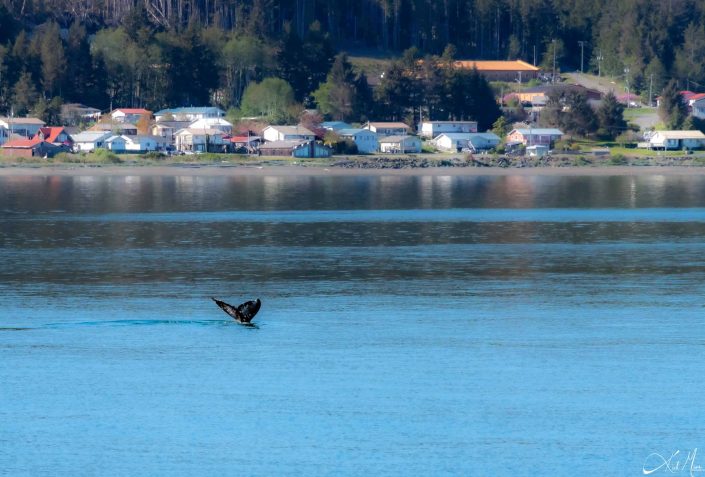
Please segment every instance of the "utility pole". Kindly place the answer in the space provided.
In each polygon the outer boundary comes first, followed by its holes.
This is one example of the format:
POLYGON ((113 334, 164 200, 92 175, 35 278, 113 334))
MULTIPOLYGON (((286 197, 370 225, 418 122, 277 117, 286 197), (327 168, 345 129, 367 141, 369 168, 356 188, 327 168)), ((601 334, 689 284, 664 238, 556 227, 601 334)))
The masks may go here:
POLYGON ((596 58, 598 62, 598 77, 601 77, 601 62, 602 62, 604 58, 602 55, 601 50, 599 50, 599 53, 597 57, 596 58))
POLYGON ((553 64, 552 83, 556 84, 555 83, 556 65, 556 47, 555 39, 551 40, 553 52, 553 64))
POLYGON ((581 68, 580 66, 581 75, 584 71, 584 67, 583 69, 584 63, 583 59, 584 57, 584 49, 585 41, 578 41, 579 46, 580 44, 581 52, 581 68))
POLYGON ((626 84, 627 100, 627 108, 631 107, 630 106, 630 102, 629 81, 629 69, 628 67, 624 69, 625 75, 626 84))
POLYGON ((650 83, 649 94, 648 103, 649 107, 652 107, 652 97, 653 79, 653 74, 651 74, 650 77, 650 83))
POLYGON ((536 45, 533 45, 533 66, 536 66, 536 45))

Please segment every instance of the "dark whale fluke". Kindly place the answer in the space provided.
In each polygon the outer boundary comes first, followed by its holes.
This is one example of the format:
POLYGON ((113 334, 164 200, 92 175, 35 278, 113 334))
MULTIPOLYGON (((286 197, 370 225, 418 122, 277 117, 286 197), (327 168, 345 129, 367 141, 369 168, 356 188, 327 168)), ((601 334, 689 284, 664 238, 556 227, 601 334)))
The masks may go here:
POLYGON ((258 312, 261 306, 261 300, 257 299, 253 301, 248 301, 236 307, 224 302, 211 297, 220 308, 239 323, 245 324, 249 324, 258 312))

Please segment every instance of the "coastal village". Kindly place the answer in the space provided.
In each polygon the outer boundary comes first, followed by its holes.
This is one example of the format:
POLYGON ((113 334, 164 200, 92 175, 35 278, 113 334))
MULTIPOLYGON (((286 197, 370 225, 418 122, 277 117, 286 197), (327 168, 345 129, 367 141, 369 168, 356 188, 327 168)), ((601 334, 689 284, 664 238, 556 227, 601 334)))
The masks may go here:
MULTIPOLYGON (((107 112, 81 104, 62 105, 61 124, 48 124, 35 117, 0 117, 0 154, 7 157, 48 159, 60 154, 90 154, 102 150, 117 154, 199 155, 205 153, 254 155, 260 157, 323 158, 334 156, 417 154, 513 155, 539 158, 557 153, 612 154, 610 147, 594 147, 593 143, 582 149, 573 145, 574 135, 564 133, 558 125, 547 125, 539 119, 551 95, 557 91, 583 95, 593 109, 599 107, 605 96, 603 92, 580 85, 555 81, 555 76, 544 74, 537 66, 519 60, 515 61, 457 61, 457 67, 476 70, 489 81, 519 84, 519 88, 495 98, 502 108, 501 124, 489 130, 479 130, 477 120, 437 120, 420 117, 417 125, 398 121, 368 121, 357 124, 327 119, 316 110, 302 111, 299 124, 269 124, 256 117, 242 118, 237 121, 228 121, 226 110, 213 106, 174 107, 154 112, 146 109, 118 107, 107 112), (518 119, 511 112, 521 110, 521 120, 510 122, 506 119, 518 119)), ((705 134, 698 130, 660 130, 632 127, 628 140, 622 140, 620 146, 656 151, 691 151, 705 148, 705 134)), ((689 115, 698 119, 705 119, 705 95, 681 90, 680 95, 689 115)), ((628 93, 615 96, 623 108, 642 107, 635 96, 628 93)))

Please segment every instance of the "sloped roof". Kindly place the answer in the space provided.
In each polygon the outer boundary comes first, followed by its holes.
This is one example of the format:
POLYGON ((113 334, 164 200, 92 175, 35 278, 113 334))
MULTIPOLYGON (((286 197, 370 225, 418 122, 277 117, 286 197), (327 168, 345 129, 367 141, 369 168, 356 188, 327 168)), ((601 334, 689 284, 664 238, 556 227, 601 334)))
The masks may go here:
POLYGON ((259 149, 268 149, 291 148, 295 148, 307 143, 310 141, 304 140, 283 140, 281 141, 273 141, 267 142, 261 145, 259 149))
POLYGON ((442 133, 438 135, 435 139, 437 139, 442 136, 445 136, 451 139, 456 140, 470 140, 479 138, 483 138, 489 140, 501 140, 496 134, 489 132, 484 133, 442 133))
POLYGON ((186 134, 195 135, 225 135, 224 132, 218 129, 206 128, 198 128, 196 129, 186 128, 177 132, 176 135, 182 135, 186 134))
POLYGON ((377 134, 373 131, 367 129, 361 128, 350 128, 346 129, 341 129, 336 131, 337 134, 341 136, 352 136, 358 134, 362 132, 368 134, 376 135, 377 134))
POLYGON ((39 129, 42 133, 45 141, 53 143, 57 141, 58 136, 63 132, 65 132, 65 127, 43 127, 39 129))
POLYGON ((109 131, 86 131, 79 133, 72 136, 74 142, 79 143, 87 143, 99 141, 112 136, 112 133, 109 131))
POLYGON ((15 139, 8 141, 2 145, 3 148, 26 149, 31 148, 43 142, 41 138, 37 137, 31 139, 15 139))
POLYGON ((111 112, 111 114, 115 113, 116 112, 121 112, 127 114, 145 114, 150 115, 153 113, 150 111, 145 109, 139 108, 118 108, 111 112))
POLYGON ((308 135, 315 136, 315 133, 306 128, 302 126, 273 125, 268 126, 268 128, 272 128, 281 133, 286 134, 308 135))
POLYGON ((11 123, 15 125, 29 124, 36 125, 44 126, 45 122, 40 119, 31 117, 15 117, 11 118, 7 117, 0 117, 0 121, 7 123, 11 123))
POLYGON ((211 112, 215 112, 225 114, 225 111, 217 107, 209 106, 205 107, 185 107, 169 108, 161 110, 155 113, 155 116, 162 116, 168 114, 195 114, 211 112))
POLYGON ((411 127, 404 123, 400 122, 369 122, 368 125, 377 128, 404 128, 408 130, 412 128, 411 127))
POLYGON ((351 129, 352 127, 350 124, 342 121, 329 121, 321 123, 321 127, 328 129, 338 130, 345 129, 351 129))
POLYGON ((562 136, 564 133, 558 129, 552 128, 519 128, 509 133, 517 132, 523 135, 558 135, 562 136))
POLYGON ((656 131, 653 136, 659 135, 666 139, 696 139, 705 140, 705 134, 698 130, 671 130, 667 131, 656 131))
POLYGON ((469 69, 477 68, 477 70, 481 72, 486 71, 519 71, 536 72, 541 70, 539 68, 521 60, 505 61, 493 61, 471 60, 466 60, 464 61, 455 61, 453 65, 460 68, 469 69))

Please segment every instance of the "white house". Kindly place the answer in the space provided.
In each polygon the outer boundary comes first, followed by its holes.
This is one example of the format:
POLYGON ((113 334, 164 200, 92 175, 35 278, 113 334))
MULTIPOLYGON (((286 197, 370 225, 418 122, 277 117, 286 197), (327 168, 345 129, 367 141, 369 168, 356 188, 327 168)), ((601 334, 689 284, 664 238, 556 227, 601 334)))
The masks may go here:
POLYGON ((384 153, 421 153, 421 141, 418 137, 406 135, 408 136, 389 136, 381 138, 379 140, 380 151, 384 153))
POLYGON ((13 135, 18 135, 26 138, 30 138, 37 134, 41 128, 45 126, 45 123, 41 120, 37 118, 25 117, 16 117, 10 118, 4 117, 0 117, 0 145, 4 143, 13 135))
POLYGON ((526 147, 525 154, 530 157, 543 157, 549 153, 549 145, 534 145, 526 147))
POLYGON ((380 136, 405 136, 409 134, 412 129, 404 123, 398 122, 369 122, 362 127, 375 132, 380 136))
POLYGON ((363 153, 376 153, 379 149, 379 145, 377 137, 377 134, 367 129, 342 129, 337 131, 337 133, 340 137, 352 140, 357 145, 358 152, 363 153))
POLYGON ((279 125, 277 126, 267 126, 262 132, 262 136, 265 141, 279 141, 302 140, 311 141, 315 140, 315 135, 313 132, 302 126, 283 126, 279 125))
POLYGON ((423 121, 419 128, 419 134, 424 137, 431 138, 435 138, 439 135, 445 133, 476 133, 478 125, 476 121, 423 121))
POLYGON ((164 138, 144 135, 138 136, 115 135, 105 140, 105 147, 114 152, 124 152, 141 153, 160 150, 165 150, 167 146, 167 142, 164 138))
POLYGON ((99 148, 104 148, 106 140, 114 135, 111 131, 86 131, 73 135, 72 136, 74 144, 73 147, 75 151, 85 152, 89 152, 99 148))
POLYGON ((113 121, 124 123, 132 123, 134 124, 138 122, 144 117, 150 120, 152 112, 148 110, 139 108, 122 108, 114 110, 109 114, 113 121))
POLYGON ((157 112, 154 115, 157 122, 165 120, 170 121, 188 121, 192 122, 197 120, 209 118, 221 118, 225 116, 225 111, 216 107, 180 107, 178 108, 164 109, 157 112))
POLYGON ((657 131, 649 138, 649 147, 656 149, 672 150, 689 149, 700 149, 705 147, 705 134, 697 130, 683 130, 681 131, 657 131))
POLYGON ((434 139, 437 148, 445 151, 458 152, 468 148, 472 152, 491 149, 499 145, 500 139, 495 133, 488 132, 486 133, 445 133, 441 134, 434 139))
POLYGON ((194 129, 188 128, 178 131, 175 135, 175 146, 177 150, 184 152, 225 152, 228 148, 229 144, 224 138, 225 134, 221 131, 216 129, 194 129))
POLYGON ((701 119, 705 119, 705 95, 697 95, 698 97, 689 101, 692 116, 701 119))
POLYGON ((205 118, 199 119, 191 123, 188 127, 190 129, 218 129, 222 131, 227 134, 231 134, 233 127, 232 123, 222 118, 216 117, 205 118))
POLYGON ((169 141, 169 144, 174 144, 175 140, 175 135, 179 130, 188 128, 191 122, 185 121, 161 121, 152 126, 151 131, 152 135, 161 137, 169 141))

